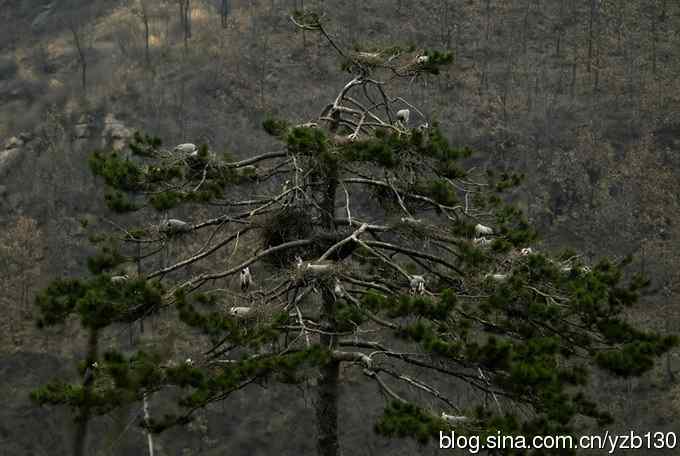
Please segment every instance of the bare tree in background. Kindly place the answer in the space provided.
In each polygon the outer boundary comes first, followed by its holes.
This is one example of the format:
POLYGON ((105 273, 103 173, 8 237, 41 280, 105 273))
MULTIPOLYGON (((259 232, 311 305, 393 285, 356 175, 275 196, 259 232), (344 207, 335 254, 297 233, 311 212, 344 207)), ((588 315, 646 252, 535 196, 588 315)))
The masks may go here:
POLYGON ((230 12, 230 0, 221 0, 220 8, 221 24, 224 29, 228 26, 228 19, 230 12))
POLYGON ((1 297, 8 300, 5 304, 9 306, 10 311, 6 315, 13 327, 12 333, 17 334, 16 324, 24 319, 30 314, 29 307, 29 297, 31 293, 31 287, 39 276, 40 270, 38 262, 44 255, 43 233, 34 219, 20 215, 9 227, 0 233, 0 289, 2 293, 1 297))
POLYGON ((133 8, 132 11, 142 22, 144 29, 145 54, 144 52, 146 68, 150 69, 152 68, 151 64, 150 51, 150 8, 148 0, 139 0, 139 8, 133 8))
POLYGON ((188 42, 191 37, 191 0, 177 0, 179 8, 180 23, 183 31, 183 35, 185 50, 188 49, 188 42))

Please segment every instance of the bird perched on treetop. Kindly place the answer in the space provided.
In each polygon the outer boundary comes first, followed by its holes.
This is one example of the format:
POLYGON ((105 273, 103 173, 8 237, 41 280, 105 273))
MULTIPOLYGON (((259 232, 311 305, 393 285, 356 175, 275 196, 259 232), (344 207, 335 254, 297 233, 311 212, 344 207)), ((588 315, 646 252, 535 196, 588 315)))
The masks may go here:
POLYGON ((489 235, 493 234, 493 229, 490 227, 481 224, 477 224, 474 228, 475 234, 478 238, 479 237, 483 235, 489 235))
POLYGON ((410 110, 408 109, 403 109, 398 111, 397 112, 396 117, 398 121, 405 125, 409 122, 410 116, 410 110))
POLYGON ((411 294, 424 294, 425 290, 425 278, 421 275, 415 275, 411 277, 410 286, 410 290, 411 294))
POLYGON ((174 149, 175 152, 179 152, 190 156, 193 156, 198 154, 198 148, 195 144, 191 143, 184 143, 176 146, 174 149))

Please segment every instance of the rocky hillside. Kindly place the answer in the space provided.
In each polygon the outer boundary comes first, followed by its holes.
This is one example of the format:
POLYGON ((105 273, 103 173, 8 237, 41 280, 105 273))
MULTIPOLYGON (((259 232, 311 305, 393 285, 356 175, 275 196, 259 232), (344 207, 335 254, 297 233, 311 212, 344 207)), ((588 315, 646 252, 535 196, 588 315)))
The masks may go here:
MULTIPOLYGON (((31 303, 35 290, 56 276, 81 274, 90 248, 82 221, 105 216, 102 191, 87 168, 87 158, 94 148, 122 148, 135 130, 153 133, 169 144, 190 141, 239 156, 276 147, 259 127, 268 114, 304 122, 317 115, 346 76, 327 44, 312 33, 296 32, 286 14, 303 4, 324 11, 333 35, 344 44, 368 48, 392 43, 453 50, 456 61, 445 73, 404 83, 403 93, 433 116, 453 141, 480 151, 479 166, 489 162, 527 174, 520 201, 543 235, 543 248, 573 246, 591 257, 636 255, 635 268, 648 273, 654 282, 644 303, 632 317, 648 328, 680 333, 680 269, 676 246, 680 240, 680 4, 662 0, 482 1, 444 0, 402 1, 193 0, 188 15, 182 18, 177 2, 161 0, 91 1, 0 0, 0 303, 7 309, 0 336, 1 395, 12 399, 0 412, 0 454, 68 454, 72 429, 66 410, 38 410, 27 401, 30 388, 60 372, 75 374, 74 356, 85 349, 75 326, 45 333, 33 328, 31 303)), ((266 391, 253 403, 242 400, 211 411, 191 428, 164 435, 159 454, 309 454, 312 447, 305 435, 288 431, 310 426, 309 400, 297 391, 266 391)), ((675 352, 658 370, 639 381, 595 384, 595 388, 619 393, 609 406, 621 428, 648 431, 677 429, 680 424, 680 360, 675 352)), ((136 454, 143 436, 132 422, 138 411, 132 410, 94 422, 90 435, 91 454, 136 454)), ((398 443, 376 439, 363 425, 366 416, 377 412, 377 403, 355 408, 356 397, 345 403, 350 417, 341 430, 359 449, 351 454, 397 454, 398 443)), ((178 328, 163 328, 161 320, 154 329, 125 328, 111 337, 134 338, 136 344, 178 328)))

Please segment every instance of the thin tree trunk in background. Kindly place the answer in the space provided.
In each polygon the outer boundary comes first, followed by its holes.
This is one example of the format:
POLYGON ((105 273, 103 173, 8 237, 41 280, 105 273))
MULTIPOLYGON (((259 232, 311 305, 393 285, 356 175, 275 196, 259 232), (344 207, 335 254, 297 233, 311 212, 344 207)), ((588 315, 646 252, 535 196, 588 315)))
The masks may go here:
POLYGON ((70 24, 69 28, 72 34, 72 35, 78 56, 78 61, 80 65, 81 69, 81 83, 84 94, 86 94, 87 90, 87 61, 82 41, 78 27, 74 24, 70 24))
MULTIPOLYGON (((89 420, 91 412, 89 402, 92 390, 92 381, 88 385, 83 385, 84 391, 84 405, 80 414, 77 419, 74 443, 74 456, 85 456, 85 449, 87 437, 89 420)), ((86 370, 97 360, 98 352, 98 329, 90 329, 86 360, 86 370)))
MULTIPOLYGON (((148 397, 147 393, 144 393, 143 400, 143 410, 145 422, 148 423, 150 422, 150 415, 149 410, 148 397)), ((153 434, 147 429, 146 431, 147 437, 149 456, 154 456, 153 434)))
POLYGON ((221 3, 221 24, 224 29, 228 26, 228 18, 230 10, 229 1, 230 0, 222 0, 221 3))
POLYGON ((597 0, 591 0, 591 5, 589 18, 588 37, 588 44, 587 67, 587 72, 590 73, 591 69, 593 49, 594 20, 595 16, 596 8, 596 4, 597 0))
POLYGON ((145 1, 142 1, 141 6, 142 4, 142 18, 144 26, 145 32, 145 61, 148 69, 151 67, 150 54, 150 30, 148 13, 147 8, 145 1))

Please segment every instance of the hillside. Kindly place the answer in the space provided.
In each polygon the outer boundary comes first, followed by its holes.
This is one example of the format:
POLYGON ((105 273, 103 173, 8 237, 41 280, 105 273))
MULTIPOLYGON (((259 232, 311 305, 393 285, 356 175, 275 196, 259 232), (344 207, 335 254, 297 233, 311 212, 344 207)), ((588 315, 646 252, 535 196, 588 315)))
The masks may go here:
MULTIPOLYGON (((74 359, 86 349, 75 323, 61 330, 37 331, 31 304, 37 290, 59 275, 73 276, 85 272, 85 256, 92 252, 82 221, 107 217, 102 190, 87 166, 87 158, 95 148, 123 148, 135 129, 157 135, 168 144, 193 142, 240 157, 279 146, 261 130, 262 120, 271 115, 301 122, 317 116, 331 94, 346 82, 337 57, 317 35, 296 31, 287 14, 302 4, 324 11, 332 34, 345 44, 368 48, 392 43, 453 50, 454 64, 439 76, 422 77, 402 84, 401 90, 433 116, 453 143, 480 151, 479 167, 488 163, 527 174, 517 199, 543 236, 542 250, 571 246, 587 253, 589 263, 606 254, 618 258, 635 255, 634 269, 650 274, 652 286, 632 318, 646 328, 680 333, 680 276, 675 246, 680 240, 680 3, 659 0, 622 2, 586 0, 384 1, 231 0, 224 16, 220 0, 193 0, 187 19, 183 19, 177 2, 154 0, 61 2, 0 0, 0 189, 0 303, 7 309, 0 337, 0 371, 4 379, 2 395, 12 400, 0 413, 0 448, 5 455, 68 454, 72 426, 66 410, 38 409, 28 401, 29 390, 58 373, 77 375, 74 359)), ((283 439, 290 429, 311 426, 307 393, 291 390, 265 390, 254 405, 246 394, 208 413, 188 429, 177 429, 163 436, 158 454, 310 454, 314 445, 301 433, 283 439)), ((661 366, 638 381, 609 380, 593 385, 593 390, 613 399, 607 406, 617 419, 616 429, 652 431, 676 430, 680 422, 680 361, 677 350, 661 366)), ((434 448, 418 449, 414 444, 377 438, 362 424, 379 409, 367 399, 347 398, 343 406, 351 417, 340 430, 360 454, 438 453, 434 448)), ((132 410, 94 422, 89 435, 91 454, 131 454, 144 438, 137 426, 127 427, 137 412, 132 410)), ((185 342, 181 328, 167 327, 161 317, 145 329, 124 328, 109 337, 143 344, 145 340, 175 334, 178 348, 185 342)))

